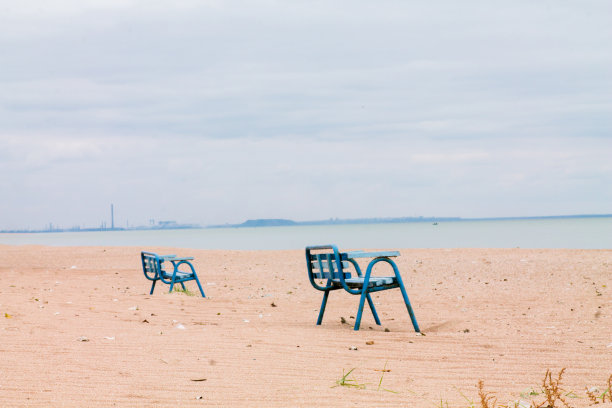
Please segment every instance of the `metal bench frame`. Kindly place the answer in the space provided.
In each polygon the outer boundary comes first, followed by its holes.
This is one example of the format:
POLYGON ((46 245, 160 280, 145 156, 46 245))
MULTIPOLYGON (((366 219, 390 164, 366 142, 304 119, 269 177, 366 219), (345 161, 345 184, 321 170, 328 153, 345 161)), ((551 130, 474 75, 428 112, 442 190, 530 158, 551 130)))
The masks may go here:
POLYGON ((157 281, 170 285, 169 292, 172 292, 174 285, 178 283, 182 286, 183 290, 186 290, 184 282, 195 280, 203 298, 206 297, 199 280, 194 267, 190 261, 193 260, 193 257, 178 257, 175 255, 158 255, 155 253, 142 251, 141 254, 142 265, 144 274, 147 279, 152 281, 152 286, 150 292, 152 295, 157 281), (163 269, 163 262, 169 261, 172 265, 172 272, 170 273, 163 269), (190 270, 186 271, 179 270, 180 265, 187 265, 190 270))
POLYGON ((371 293, 390 289, 399 288, 410 317, 414 330, 420 332, 417 322, 397 266, 390 256, 396 256, 400 253, 390 251, 377 253, 368 265, 365 275, 363 275, 357 261, 350 256, 352 254, 359 258, 359 252, 349 253, 340 253, 336 245, 306 246, 306 258, 309 280, 314 288, 324 293, 317 322, 317 326, 321 324, 329 294, 333 290, 343 289, 350 294, 360 296, 360 301, 355 323, 354 330, 359 330, 364 306, 366 299, 371 310, 377 325, 381 325, 381 323, 370 295, 371 293), (394 271, 394 277, 371 277, 373 267, 380 262, 388 263, 394 271), (348 271, 349 262, 354 268, 358 278, 352 278, 348 271), (325 285, 321 285, 316 282, 317 279, 326 280, 325 285), (321 250, 331 250, 333 251, 320 253, 321 250), (319 252, 313 255, 313 251, 319 252))

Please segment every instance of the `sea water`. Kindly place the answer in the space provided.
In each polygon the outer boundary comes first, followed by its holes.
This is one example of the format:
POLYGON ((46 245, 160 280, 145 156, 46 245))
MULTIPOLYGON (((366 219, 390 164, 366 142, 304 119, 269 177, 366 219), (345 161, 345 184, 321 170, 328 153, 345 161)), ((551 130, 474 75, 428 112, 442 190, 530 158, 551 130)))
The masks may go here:
POLYGON ((161 230, 141 230, 41 233, 0 233, 0 244, 21 245, 80 246, 134 246, 143 248, 155 246, 202 249, 264 250, 301 249, 308 245, 335 244, 342 248, 557 248, 582 249, 612 249, 612 217, 596 217, 592 218, 558 218, 490 220, 468 220, 440 222, 436 225, 427 222, 300 226, 237 228, 216 228, 161 230))

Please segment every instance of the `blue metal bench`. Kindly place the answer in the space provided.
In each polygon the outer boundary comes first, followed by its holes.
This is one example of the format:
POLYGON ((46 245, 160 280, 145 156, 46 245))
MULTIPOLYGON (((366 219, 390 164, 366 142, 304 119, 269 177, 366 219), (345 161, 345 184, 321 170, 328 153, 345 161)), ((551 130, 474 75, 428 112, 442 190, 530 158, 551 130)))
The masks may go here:
POLYGON ((157 281, 170 285, 169 293, 173 291, 174 285, 178 283, 182 286, 183 290, 186 290, 184 282, 195 280, 203 299, 205 295, 194 268, 190 261, 194 259, 193 257, 178 257, 175 255, 159 255, 149 252, 141 252, 141 257, 143 269, 146 279, 153 281, 150 293, 152 295, 157 281), (163 262, 169 262, 172 266, 172 272, 166 271, 163 267, 163 262), (187 265, 190 269, 186 271, 178 270, 181 265, 187 265))
POLYGON ((317 326, 321 324, 329 293, 334 290, 342 289, 351 294, 360 296, 360 302, 353 330, 359 330, 364 306, 366 299, 372 312, 377 325, 381 324, 370 295, 371 293, 390 289, 399 288, 410 317, 414 330, 420 332, 414 313, 409 300, 399 271, 396 264, 391 258, 399 256, 399 252, 395 251, 366 252, 362 251, 344 252, 340 253, 335 245, 306 246, 306 259, 309 279, 314 288, 324 293, 317 322, 317 326), (379 261, 389 264, 394 272, 394 276, 380 277, 371 276, 372 269, 379 261), (364 276, 356 260, 357 258, 371 258, 364 276), (349 271, 351 265, 358 276, 353 277, 349 271), (317 280, 327 281, 325 284, 318 284, 317 280))

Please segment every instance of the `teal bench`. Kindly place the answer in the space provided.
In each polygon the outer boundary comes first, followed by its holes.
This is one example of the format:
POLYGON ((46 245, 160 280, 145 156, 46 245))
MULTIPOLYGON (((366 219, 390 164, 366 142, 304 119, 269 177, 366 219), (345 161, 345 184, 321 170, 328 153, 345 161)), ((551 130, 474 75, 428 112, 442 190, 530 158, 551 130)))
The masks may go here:
POLYGON ((336 245, 306 246, 306 258, 309 280, 314 288, 324 293, 317 322, 317 326, 321 324, 330 291, 342 289, 351 294, 360 296, 359 306, 355 321, 354 330, 359 330, 364 306, 367 301, 377 325, 381 323, 370 295, 375 292, 399 288, 410 317, 414 330, 420 332, 419 328, 399 271, 396 264, 391 258, 399 256, 399 252, 393 251, 363 252, 365 251, 339 252, 336 245), (372 269, 379 262, 388 263, 392 268, 395 275, 382 277, 371 276, 372 269), (368 265, 364 276, 356 259, 371 259, 368 265), (350 272, 351 266, 358 276, 352 276, 350 272), (324 284, 318 284, 317 280, 324 281, 324 284))
POLYGON ((178 283, 182 286, 183 290, 186 290, 184 282, 193 280, 196 282, 203 299, 205 295, 197 275, 195 269, 190 261, 194 259, 193 257, 178 257, 175 255, 160 255, 150 252, 143 252, 141 254, 142 265, 144 274, 147 279, 152 281, 152 286, 150 292, 152 295, 157 281, 170 285, 169 292, 172 292, 174 285, 178 283), (163 267, 165 262, 171 264, 171 272, 166 271, 163 267), (182 272, 179 267, 186 264, 187 268, 183 267, 182 272))

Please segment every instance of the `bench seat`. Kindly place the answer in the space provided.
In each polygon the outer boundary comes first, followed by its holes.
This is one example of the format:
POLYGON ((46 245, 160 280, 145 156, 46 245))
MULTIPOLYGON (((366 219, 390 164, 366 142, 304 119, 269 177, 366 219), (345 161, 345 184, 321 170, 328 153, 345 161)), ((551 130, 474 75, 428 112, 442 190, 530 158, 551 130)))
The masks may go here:
MULTIPOLYGON (((182 280, 188 278, 192 278, 194 274, 186 272, 178 271, 177 271, 175 275, 176 280, 182 280)), ((166 279, 172 279, 172 273, 167 273, 164 269, 162 272, 162 276, 166 279)))
MULTIPOLYGON (((371 277, 368 286, 369 288, 374 287, 379 287, 393 285, 397 284, 397 279, 394 277, 371 277)), ((352 277, 344 280, 347 286, 351 288, 363 288, 364 283, 365 279, 362 277, 352 277)), ((341 286, 341 283, 339 279, 334 279, 333 282, 336 285, 341 286)))

